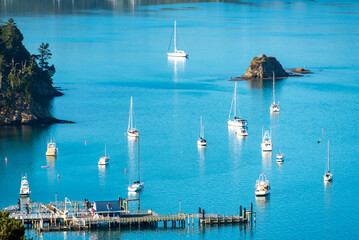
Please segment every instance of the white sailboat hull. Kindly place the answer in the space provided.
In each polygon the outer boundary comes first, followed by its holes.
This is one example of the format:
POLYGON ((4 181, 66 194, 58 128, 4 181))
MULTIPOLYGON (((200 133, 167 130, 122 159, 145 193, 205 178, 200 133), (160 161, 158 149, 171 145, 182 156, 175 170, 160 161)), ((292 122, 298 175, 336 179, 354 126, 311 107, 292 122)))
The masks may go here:
POLYGON ((326 173, 323 177, 324 181, 332 181, 333 177, 334 176, 330 173, 326 173))
POLYGON ((107 165, 109 162, 110 158, 108 157, 101 157, 98 163, 98 165, 107 165))
POLYGON ((206 140, 204 139, 199 139, 197 142, 198 145, 201 146, 206 146, 207 144, 206 140))
POLYGON ((227 120, 228 126, 235 127, 242 127, 246 125, 241 121, 237 120, 229 120, 228 121, 227 120))
POLYGON ((128 186, 128 191, 131 192, 137 192, 141 191, 144 187, 144 184, 143 183, 139 184, 138 183, 134 184, 130 185, 132 186, 128 186))
POLYGON ((136 130, 128 130, 127 132, 127 136, 132 138, 136 138, 139 137, 139 132, 136 130))
POLYGON ((266 196, 270 194, 270 191, 269 190, 265 191, 267 190, 256 190, 255 193, 256 196, 266 196))
POLYGON ((168 57, 174 57, 187 58, 189 55, 189 53, 185 53, 184 51, 179 51, 175 52, 169 52, 167 53, 168 57))
POLYGON ((270 108, 270 112, 275 113, 275 112, 279 112, 280 110, 280 106, 277 104, 275 104, 273 103, 270 108))

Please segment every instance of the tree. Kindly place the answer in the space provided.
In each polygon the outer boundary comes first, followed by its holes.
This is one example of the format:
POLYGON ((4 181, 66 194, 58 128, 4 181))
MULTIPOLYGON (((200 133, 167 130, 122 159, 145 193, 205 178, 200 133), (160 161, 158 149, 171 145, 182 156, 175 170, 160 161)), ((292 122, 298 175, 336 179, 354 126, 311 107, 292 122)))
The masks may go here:
POLYGON ((52 54, 49 48, 49 44, 47 43, 41 43, 40 47, 38 48, 39 54, 40 55, 36 55, 37 59, 39 60, 39 64, 40 66, 43 70, 47 70, 49 67, 49 65, 48 60, 51 59, 52 54))
POLYGON ((25 230, 24 226, 21 222, 17 222, 14 218, 9 218, 9 213, 2 211, 0 211, 0 240, 7 240, 18 239, 25 240, 25 230))

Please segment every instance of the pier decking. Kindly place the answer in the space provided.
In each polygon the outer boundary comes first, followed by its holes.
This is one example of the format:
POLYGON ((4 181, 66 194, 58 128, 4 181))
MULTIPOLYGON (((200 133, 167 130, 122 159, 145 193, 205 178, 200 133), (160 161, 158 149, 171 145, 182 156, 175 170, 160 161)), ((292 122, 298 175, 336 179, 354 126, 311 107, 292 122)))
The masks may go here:
POLYGON ((238 215, 207 214, 203 209, 199 208, 198 213, 189 213, 181 212, 173 214, 159 214, 151 210, 146 210, 140 209, 139 199, 122 199, 120 197, 118 201, 103 201, 91 203, 87 201, 72 201, 56 202, 47 204, 39 203, 34 203, 29 199, 16 205, 10 206, 3 209, 11 214, 10 216, 21 222, 28 228, 33 228, 38 231, 59 231, 82 230, 104 227, 110 228, 135 227, 139 228, 146 227, 157 227, 161 225, 165 228, 171 225, 171 227, 193 227, 195 223, 195 218, 199 226, 218 224, 252 224, 256 219, 256 213, 252 211, 253 206, 251 203, 251 210, 248 211, 240 206, 238 215), (138 210, 128 210, 128 201, 138 201, 138 210))

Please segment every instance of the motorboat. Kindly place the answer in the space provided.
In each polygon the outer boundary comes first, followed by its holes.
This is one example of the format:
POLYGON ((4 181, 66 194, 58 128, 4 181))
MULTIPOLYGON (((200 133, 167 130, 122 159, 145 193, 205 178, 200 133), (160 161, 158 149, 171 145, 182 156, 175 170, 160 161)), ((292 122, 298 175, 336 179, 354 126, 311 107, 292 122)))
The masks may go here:
POLYGON ((30 193, 29 184, 26 176, 23 176, 21 182, 20 193, 20 197, 29 197, 30 193))
POLYGON ((271 188, 269 182, 269 180, 267 180, 265 175, 263 174, 261 174, 256 182, 255 187, 255 195, 258 196, 266 196, 270 194, 270 190, 271 188))
POLYGON ((262 151, 272 151, 272 145, 270 133, 267 129, 264 133, 264 136, 262 133, 262 141, 261 145, 262 151))
POLYGON ((282 153, 278 153, 276 156, 276 162, 283 162, 284 160, 284 154, 282 153))
POLYGON ((58 149, 57 149, 55 141, 52 138, 49 143, 48 141, 47 147, 46 156, 56 156, 58 149))

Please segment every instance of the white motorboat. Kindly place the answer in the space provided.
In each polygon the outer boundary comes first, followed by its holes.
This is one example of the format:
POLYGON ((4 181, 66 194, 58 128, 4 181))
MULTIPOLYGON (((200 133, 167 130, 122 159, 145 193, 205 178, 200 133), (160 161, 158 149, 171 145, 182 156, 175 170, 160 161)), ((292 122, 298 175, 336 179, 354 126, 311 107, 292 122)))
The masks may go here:
MULTIPOLYGON (((168 57, 174 57, 187 58, 189 55, 189 53, 181 50, 178 50, 176 44, 176 20, 174 23, 174 52, 168 52, 167 53, 168 57)), ((169 47, 170 49, 171 43, 170 41, 169 47)), ((171 40, 172 42, 172 37, 171 40)), ((167 50, 169 51, 169 49, 167 50)))
POLYGON ((136 128, 134 117, 133 108, 133 97, 131 96, 130 110, 129 113, 129 121, 128 125, 127 136, 130 137, 136 138, 139 137, 139 132, 136 128))
POLYGON ((255 195, 258 196, 266 196, 270 194, 270 190, 271 188, 269 182, 269 180, 267 180, 265 175, 263 174, 261 174, 256 182, 255 187, 255 195))
POLYGON ((57 149, 55 141, 51 138, 50 142, 48 142, 47 147, 46 156, 56 156, 58 149, 57 149))
POLYGON ((276 162, 283 162, 284 160, 284 154, 282 153, 278 153, 276 156, 276 162))
POLYGON ((128 191, 131 192, 140 192, 144 187, 144 183, 141 183, 140 178, 140 154, 139 145, 139 141, 137 141, 138 145, 138 175, 138 181, 136 181, 131 185, 128 186, 128 191))
POLYGON ((273 102, 270 107, 270 111, 271 113, 275 113, 280 111, 280 107, 279 102, 277 104, 275 101, 275 76, 273 71, 273 102))
POLYGON ((198 140, 197 139, 197 144, 200 146, 206 146, 207 144, 207 142, 204 137, 204 127, 202 123, 202 115, 200 118, 200 136, 198 140))
POLYGON ((328 141, 328 169, 327 173, 325 173, 323 177, 324 181, 327 181, 328 182, 333 180, 333 175, 330 171, 330 154, 329 143, 329 139, 328 141))
POLYGON ((26 176, 23 176, 21 182, 20 193, 20 197, 29 197, 30 194, 29 185, 28 181, 26 176))
POLYGON ((105 156, 100 158, 98 162, 98 165, 107 165, 109 163, 110 159, 110 157, 108 156, 106 156, 106 144, 105 146, 105 156))
POLYGON ((264 133, 264 136, 262 133, 262 141, 261 145, 262 151, 272 151, 272 145, 271 138, 270 134, 268 130, 267 129, 264 133))
POLYGON ((235 84, 234 92, 231 104, 229 115, 227 122, 229 127, 238 127, 242 128, 247 131, 247 120, 237 117, 237 99, 236 95, 237 83, 236 81, 235 84), (232 108, 233 110, 233 118, 232 115, 232 108))

